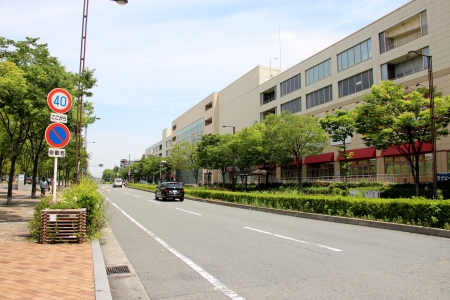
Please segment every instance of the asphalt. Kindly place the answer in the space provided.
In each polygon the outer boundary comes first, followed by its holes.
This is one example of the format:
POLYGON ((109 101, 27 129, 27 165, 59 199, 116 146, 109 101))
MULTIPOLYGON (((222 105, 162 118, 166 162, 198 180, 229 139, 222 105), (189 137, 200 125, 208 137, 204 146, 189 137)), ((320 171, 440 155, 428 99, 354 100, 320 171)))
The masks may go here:
MULTIPOLYGON (((6 185, 0 185, 0 248, 2 253, 0 257, 0 299, 34 299, 150 299, 137 274, 116 239, 110 228, 105 228, 101 238, 79 244, 41 244, 30 241, 28 223, 32 218, 35 206, 42 198, 31 199, 29 190, 21 191, 13 190, 13 196, 12 205, 6 205, 6 185), (106 268, 122 267, 127 266, 130 272, 106 275, 106 268)), ((423 227, 338 217, 253 207, 212 200, 198 199, 191 199, 197 201, 208 202, 223 205, 232 205, 239 208, 257 210, 300 217, 365 226, 404 231, 450 238, 450 231, 423 227)))

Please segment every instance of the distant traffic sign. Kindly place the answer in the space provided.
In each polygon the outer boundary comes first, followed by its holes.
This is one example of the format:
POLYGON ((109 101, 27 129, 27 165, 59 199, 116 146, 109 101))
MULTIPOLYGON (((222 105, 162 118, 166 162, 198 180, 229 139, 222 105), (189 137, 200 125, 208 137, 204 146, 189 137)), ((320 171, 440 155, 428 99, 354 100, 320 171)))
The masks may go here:
POLYGON ((69 130, 66 125, 59 123, 51 123, 47 128, 45 132, 45 136, 47 143, 51 146, 55 148, 62 148, 66 146, 69 142, 70 140, 70 134, 69 130))
POLYGON ((51 110, 55 112, 56 113, 65 113, 69 111, 72 105, 72 98, 70 94, 65 90, 61 88, 56 88, 51 91, 50 92, 47 97, 47 102, 51 110))

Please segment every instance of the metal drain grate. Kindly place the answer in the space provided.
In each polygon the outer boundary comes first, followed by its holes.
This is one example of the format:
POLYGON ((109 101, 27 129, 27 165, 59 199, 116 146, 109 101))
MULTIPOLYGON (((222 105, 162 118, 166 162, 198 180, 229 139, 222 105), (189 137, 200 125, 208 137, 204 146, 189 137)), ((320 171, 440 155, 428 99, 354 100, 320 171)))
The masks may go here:
POLYGON ((106 267, 106 271, 108 275, 111 274, 115 274, 130 273, 128 266, 117 266, 113 267, 106 267))

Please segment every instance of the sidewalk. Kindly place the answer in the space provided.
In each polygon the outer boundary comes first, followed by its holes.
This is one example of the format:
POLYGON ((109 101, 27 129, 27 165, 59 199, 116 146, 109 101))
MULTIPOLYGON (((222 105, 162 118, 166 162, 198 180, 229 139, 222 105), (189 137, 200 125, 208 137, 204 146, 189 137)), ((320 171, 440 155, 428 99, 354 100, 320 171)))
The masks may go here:
MULTIPOLYGON (((0 247, 1 251, 0 260, 0 299, 96 299, 96 294, 94 265, 98 255, 95 250, 94 243, 88 242, 81 244, 62 244, 44 245, 28 241, 29 234, 28 223, 32 218, 34 207, 41 199, 31 199, 29 191, 13 191, 13 198, 12 205, 6 206, 6 188, 0 185, 0 247)), ((101 263, 104 269, 103 258, 100 251, 101 263)))

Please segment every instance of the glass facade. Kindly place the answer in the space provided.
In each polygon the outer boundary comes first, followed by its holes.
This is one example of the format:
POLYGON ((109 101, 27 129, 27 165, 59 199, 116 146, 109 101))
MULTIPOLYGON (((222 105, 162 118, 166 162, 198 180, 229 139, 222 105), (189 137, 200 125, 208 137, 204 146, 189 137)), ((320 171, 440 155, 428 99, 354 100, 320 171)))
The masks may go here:
POLYGON ((180 129, 177 134, 177 141, 180 142, 185 140, 191 143, 195 143, 201 140, 202 137, 204 132, 204 119, 202 118, 196 121, 197 122, 192 123, 184 128, 180 129))

